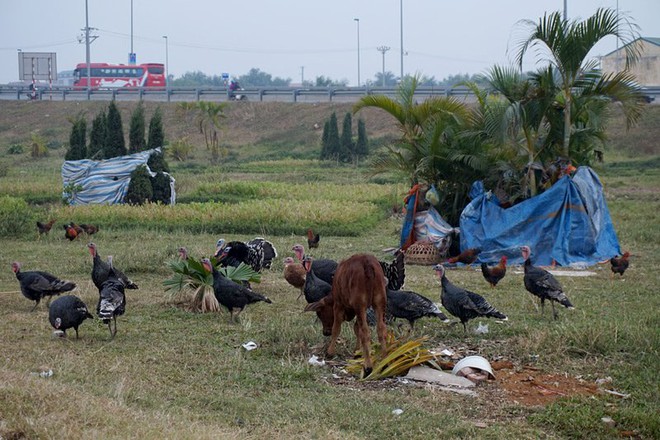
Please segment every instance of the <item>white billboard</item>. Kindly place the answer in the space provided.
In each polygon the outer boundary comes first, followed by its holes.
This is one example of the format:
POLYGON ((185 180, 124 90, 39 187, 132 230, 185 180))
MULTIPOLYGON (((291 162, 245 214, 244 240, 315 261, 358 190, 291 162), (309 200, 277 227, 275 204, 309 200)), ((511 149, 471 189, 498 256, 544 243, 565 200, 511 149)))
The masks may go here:
POLYGON ((18 52, 19 76, 19 80, 26 81, 38 80, 49 81, 53 81, 57 79, 56 57, 56 53, 44 52, 18 52))

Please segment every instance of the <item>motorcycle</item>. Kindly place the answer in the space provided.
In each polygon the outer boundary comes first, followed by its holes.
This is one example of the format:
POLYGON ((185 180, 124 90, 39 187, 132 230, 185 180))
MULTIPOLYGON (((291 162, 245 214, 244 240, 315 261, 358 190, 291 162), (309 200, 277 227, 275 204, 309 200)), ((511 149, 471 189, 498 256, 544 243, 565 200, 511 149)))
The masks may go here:
POLYGON ((232 92, 229 96, 229 101, 248 101, 248 99, 247 95, 239 93, 235 93, 244 90, 242 89, 237 89, 236 91, 232 92))

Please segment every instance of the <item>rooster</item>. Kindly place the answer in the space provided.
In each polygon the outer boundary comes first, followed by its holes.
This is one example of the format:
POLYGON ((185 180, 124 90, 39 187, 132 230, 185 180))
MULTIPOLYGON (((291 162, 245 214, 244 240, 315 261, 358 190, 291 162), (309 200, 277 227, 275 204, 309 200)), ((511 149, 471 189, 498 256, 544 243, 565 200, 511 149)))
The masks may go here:
POLYGON ((481 250, 478 248, 471 248, 462 252, 458 255, 450 258, 446 261, 449 263, 462 263, 467 265, 471 265, 476 259, 481 250))
POLYGON ((482 263, 481 266, 482 273, 486 281, 494 288, 501 279, 505 276, 506 272, 507 256, 502 256, 499 263, 493 267, 488 267, 487 263, 482 263))
POLYGON ((52 227, 56 220, 54 219, 53 219, 46 223, 44 223, 37 221, 36 223, 38 231, 40 235, 49 233, 52 227))
POLYGON ((70 291, 76 288, 76 284, 65 280, 61 280, 49 273, 41 271, 33 271, 21 272, 21 264, 18 262, 12 262, 12 270, 15 274, 20 284, 22 294, 29 300, 35 301, 35 305, 30 311, 34 311, 43 297, 48 297, 47 303, 48 305, 53 295, 60 295, 61 293, 70 291))
POLYGON ((78 236, 78 233, 75 228, 74 228, 69 224, 64 224, 63 227, 65 231, 65 238, 66 238, 71 241, 75 240, 78 236))
POLYGON ((312 228, 307 229, 307 240, 309 249, 314 248, 318 248, 320 239, 320 235, 318 234, 314 234, 312 228))
POLYGON ((618 273, 622 276, 626 270, 629 266, 629 258, 630 254, 626 251, 621 257, 612 257, 610 260, 611 265, 611 269, 613 276, 618 273))
POLYGON ((564 293, 561 285, 552 274, 541 268, 532 265, 530 257, 531 251, 528 246, 522 246, 521 250, 524 261, 524 284, 526 289, 534 295, 540 298, 542 314, 544 311, 544 303, 546 299, 550 301, 553 309, 553 317, 556 321, 558 315, 555 309, 554 302, 558 302, 570 310, 575 308, 564 293))
POLYGON ((80 228, 86 233, 89 235, 92 235, 96 233, 99 229, 98 227, 91 224, 80 224, 80 228))
POLYGON ((445 276, 445 267, 441 264, 433 266, 441 281, 441 301, 444 308, 452 315, 459 318, 464 327, 464 332, 467 333, 466 323, 470 320, 479 317, 490 317, 500 319, 505 321, 508 320, 507 316, 498 311, 479 294, 465 290, 451 283, 445 276))

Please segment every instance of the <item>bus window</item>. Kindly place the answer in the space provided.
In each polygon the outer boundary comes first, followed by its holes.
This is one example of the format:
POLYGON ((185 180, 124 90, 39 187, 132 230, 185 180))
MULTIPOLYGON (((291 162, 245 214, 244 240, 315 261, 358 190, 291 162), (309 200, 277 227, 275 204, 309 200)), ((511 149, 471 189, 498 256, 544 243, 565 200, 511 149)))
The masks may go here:
POLYGON ((163 75, 164 73, 164 68, 160 66, 149 66, 148 68, 148 72, 152 74, 158 74, 163 75))

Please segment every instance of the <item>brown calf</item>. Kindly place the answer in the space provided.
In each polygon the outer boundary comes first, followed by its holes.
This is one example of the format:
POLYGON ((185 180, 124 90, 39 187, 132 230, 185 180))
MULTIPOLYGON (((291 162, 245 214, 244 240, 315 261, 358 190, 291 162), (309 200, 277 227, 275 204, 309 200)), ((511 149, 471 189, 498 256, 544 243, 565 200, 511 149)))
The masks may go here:
POLYGON ((384 317, 387 303, 386 294, 386 282, 382 268, 378 260, 374 256, 366 254, 356 254, 341 262, 334 275, 332 293, 321 300, 307 306, 304 311, 316 311, 323 324, 323 334, 331 336, 326 352, 328 356, 334 356, 336 352, 336 340, 340 332, 342 322, 349 321, 356 317, 354 329, 358 344, 362 349, 365 358, 364 369, 364 377, 368 376, 372 372, 373 365, 370 353, 370 330, 367 322, 366 311, 369 306, 373 307, 377 321, 377 334, 382 349, 386 348, 386 327, 384 317))

